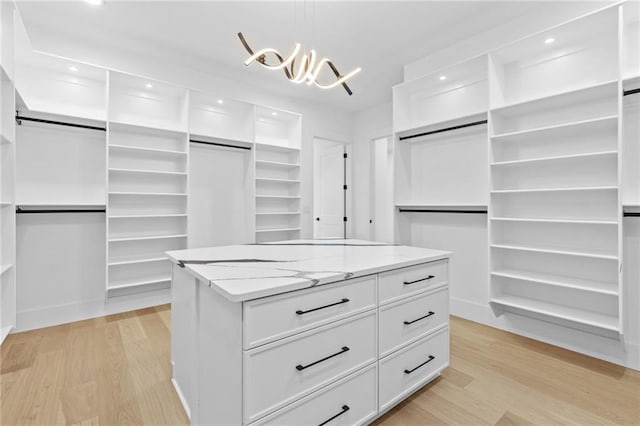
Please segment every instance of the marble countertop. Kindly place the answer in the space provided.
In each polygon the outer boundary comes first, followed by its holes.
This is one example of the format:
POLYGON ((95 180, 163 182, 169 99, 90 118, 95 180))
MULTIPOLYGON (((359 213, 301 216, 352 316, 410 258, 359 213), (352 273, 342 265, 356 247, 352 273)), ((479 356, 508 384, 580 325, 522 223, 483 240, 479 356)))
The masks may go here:
POLYGON ((238 302, 316 286, 347 279, 451 257, 451 252, 429 249, 356 240, 295 240, 272 243, 251 244, 171 251, 167 252, 168 257, 175 263, 191 273, 230 300, 238 302))

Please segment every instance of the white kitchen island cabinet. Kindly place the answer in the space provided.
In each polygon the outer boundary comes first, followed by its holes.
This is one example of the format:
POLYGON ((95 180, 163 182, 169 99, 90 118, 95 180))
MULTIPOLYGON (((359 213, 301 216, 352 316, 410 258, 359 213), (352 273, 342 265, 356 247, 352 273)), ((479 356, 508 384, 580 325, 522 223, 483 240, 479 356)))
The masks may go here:
POLYGON ((369 423, 435 378, 449 363, 448 252, 354 240, 298 240, 282 242, 173 251, 167 253, 172 262, 172 341, 173 383, 192 424, 211 425, 352 425, 369 423))

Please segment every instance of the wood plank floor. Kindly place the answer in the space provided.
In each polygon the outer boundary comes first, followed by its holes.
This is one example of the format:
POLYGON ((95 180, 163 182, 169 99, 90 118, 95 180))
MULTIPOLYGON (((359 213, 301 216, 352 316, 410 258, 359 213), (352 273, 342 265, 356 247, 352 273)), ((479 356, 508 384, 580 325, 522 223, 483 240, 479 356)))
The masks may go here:
MULTIPOLYGON (((170 307, 165 305, 137 311, 10 335, 0 349, 0 424, 4 426, 32 424, 107 425, 180 425, 189 423, 170 382, 170 307)), ((640 373, 598 360, 458 318, 451 317, 451 365, 442 376, 377 421, 380 426, 403 425, 556 425, 563 424, 592 425, 611 424, 640 425, 640 373)))

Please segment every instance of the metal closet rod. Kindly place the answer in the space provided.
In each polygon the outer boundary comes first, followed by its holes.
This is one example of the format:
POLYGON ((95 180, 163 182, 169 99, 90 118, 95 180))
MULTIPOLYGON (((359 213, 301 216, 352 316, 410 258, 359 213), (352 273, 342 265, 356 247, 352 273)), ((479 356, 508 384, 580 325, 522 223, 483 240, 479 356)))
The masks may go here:
POLYGON ((216 142, 201 141, 199 140, 190 139, 189 142, 194 143, 208 145, 218 146, 231 148, 247 150, 251 150, 251 147, 235 145, 216 142))
POLYGON ((486 210, 468 210, 446 209, 406 209, 400 208, 399 211, 401 213, 449 213, 472 214, 486 214, 489 212, 486 210))
POLYGON ((18 125, 22 125, 22 121, 28 121, 40 123, 57 125, 78 128, 94 130, 101 131, 106 131, 106 127, 95 126, 73 123, 59 121, 53 120, 49 120, 36 118, 23 116, 16 114, 15 119, 18 125))
POLYGON ((640 88, 636 88, 634 89, 626 90, 623 92, 623 96, 626 96, 634 94, 640 93, 640 88))
POLYGON ((623 215, 625 217, 640 217, 640 212, 624 212, 623 215))
POLYGON ((414 138, 426 136, 434 134, 456 130, 469 127, 487 124, 489 122, 486 120, 479 120, 481 121, 472 122, 454 126, 444 128, 430 131, 412 135, 398 137, 400 141, 406 140, 414 138))
POLYGON ((25 210, 17 206, 16 209, 16 214, 32 214, 55 213, 102 213, 106 212, 106 208, 101 208, 95 209, 97 208, 85 209, 29 209, 25 210))

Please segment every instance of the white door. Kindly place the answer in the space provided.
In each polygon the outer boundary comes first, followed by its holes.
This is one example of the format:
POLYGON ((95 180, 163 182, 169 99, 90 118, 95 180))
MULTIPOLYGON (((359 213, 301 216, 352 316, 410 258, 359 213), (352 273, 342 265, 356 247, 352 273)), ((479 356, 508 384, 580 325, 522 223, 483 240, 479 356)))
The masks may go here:
POLYGON ((392 146, 390 137, 384 137, 372 140, 371 153, 372 176, 371 189, 371 205, 370 232, 372 241, 386 242, 390 243, 393 242, 393 215, 394 205, 393 201, 392 158, 391 152, 392 146))
POLYGON ((190 248, 240 244, 251 242, 247 234, 246 217, 249 206, 246 188, 246 173, 250 152, 246 150, 191 143, 190 148, 189 187, 188 201, 189 205, 188 238, 190 248))
POLYGON ((344 220, 345 214, 345 192, 344 188, 345 182, 345 160, 344 156, 345 150, 344 144, 315 138, 314 143, 314 239, 345 238, 345 224, 344 220))

